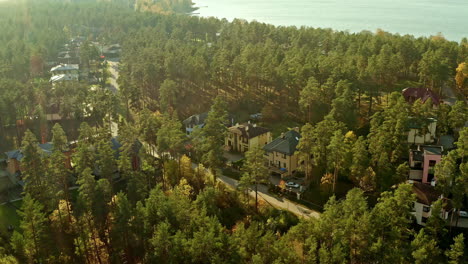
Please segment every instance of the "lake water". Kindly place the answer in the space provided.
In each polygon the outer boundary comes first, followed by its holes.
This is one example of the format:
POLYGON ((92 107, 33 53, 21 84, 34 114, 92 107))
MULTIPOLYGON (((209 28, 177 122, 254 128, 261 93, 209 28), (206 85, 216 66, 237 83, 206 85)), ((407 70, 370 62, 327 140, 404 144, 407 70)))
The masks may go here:
POLYGON ((241 18, 250 21, 254 20, 275 25, 292 26, 305 26, 327 28, 338 30, 347 30, 351 32, 359 32, 363 30, 374 31, 379 28, 389 32, 403 34, 411 34, 417 36, 426 36, 435 35, 440 32, 449 40, 459 41, 464 37, 468 37, 468 0, 329 0, 193 0, 199 9, 195 13, 205 17, 211 16, 228 19, 230 21, 235 18, 241 18))

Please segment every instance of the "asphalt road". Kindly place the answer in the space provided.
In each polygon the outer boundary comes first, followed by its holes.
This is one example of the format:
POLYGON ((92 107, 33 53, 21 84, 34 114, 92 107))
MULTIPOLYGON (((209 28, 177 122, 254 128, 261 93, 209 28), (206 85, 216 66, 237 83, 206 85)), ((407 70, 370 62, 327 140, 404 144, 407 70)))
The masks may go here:
MULTIPOLYGON (((109 66, 108 69, 110 74, 109 81, 109 90, 113 92, 113 93, 117 93, 119 89, 119 87, 117 81, 119 74, 118 69, 119 65, 119 61, 113 61, 107 60, 109 66)), ((111 121, 111 128, 110 126, 111 134, 115 138, 118 134, 118 125, 115 121, 111 121)))

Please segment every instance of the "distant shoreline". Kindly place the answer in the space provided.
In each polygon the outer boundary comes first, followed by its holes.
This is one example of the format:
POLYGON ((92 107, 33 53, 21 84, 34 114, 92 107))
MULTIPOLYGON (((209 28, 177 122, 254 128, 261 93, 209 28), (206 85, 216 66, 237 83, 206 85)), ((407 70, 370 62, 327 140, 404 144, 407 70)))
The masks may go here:
POLYGON ((265 0, 253 0, 244 6, 235 1, 203 0, 194 0, 194 6, 199 11, 190 13, 194 16, 207 17, 214 17, 231 21, 235 19, 243 19, 250 22, 255 21, 268 24, 287 27, 291 26, 330 29, 339 32, 359 33, 363 31, 375 32, 379 29, 395 35, 410 35, 415 38, 437 36, 440 32, 446 40, 459 42, 464 38, 468 38, 468 34, 464 26, 460 24, 464 17, 462 10, 468 7, 468 3, 461 0, 455 0, 459 6, 452 4, 441 4, 433 0, 423 0, 428 3, 422 8, 416 4, 408 3, 407 9, 401 10, 395 7, 395 3, 390 3, 381 6, 369 0, 356 0, 359 2, 342 5, 326 2, 311 3, 306 0, 298 0, 296 4, 288 4, 286 0, 269 1, 265 0), (427 16, 435 12, 436 16, 427 16), (423 19, 426 23, 420 23, 423 19), (287 8, 288 12, 283 12, 287 8))

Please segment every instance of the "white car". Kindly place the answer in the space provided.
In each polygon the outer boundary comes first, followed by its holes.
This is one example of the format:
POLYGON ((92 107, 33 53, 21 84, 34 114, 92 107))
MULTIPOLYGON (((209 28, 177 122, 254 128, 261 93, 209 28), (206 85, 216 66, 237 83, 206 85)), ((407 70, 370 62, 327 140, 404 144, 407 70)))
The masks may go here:
POLYGON ((298 188, 299 188, 299 184, 298 184, 294 182, 287 182, 286 185, 287 187, 298 188))
POLYGON ((466 211, 459 211, 459 215, 460 217, 464 217, 464 218, 468 217, 468 212, 466 211))

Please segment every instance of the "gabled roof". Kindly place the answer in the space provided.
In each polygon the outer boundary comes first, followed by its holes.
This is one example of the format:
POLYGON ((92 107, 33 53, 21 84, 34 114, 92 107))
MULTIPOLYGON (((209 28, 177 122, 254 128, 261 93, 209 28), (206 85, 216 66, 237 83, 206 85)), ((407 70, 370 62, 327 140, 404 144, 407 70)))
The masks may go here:
POLYGON ((297 145, 298 144, 301 137, 300 133, 294 130, 291 130, 285 133, 284 132, 284 137, 282 136, 279 137, 274 140, 268 144, 264 146, 264 150, 268 152, 272 152, 274 151, 285 154, 291 156, 295 153, 297 145))
POLYGON ((254 138, 261 135, 269 132, 269 129, 262 127, 257 126, 254 124, 240 124, 242 125, 238 125, 230 127, 229 130, 232 133, 241 134, 242 137, 250 139, 254 138))
POLYGON ((442 153, 442 147, 440 146, 423 146, 423 149, 425 156, 426 154, 431 155, 441 155, 442 153))
POLYGON ((75 70, 79 70, 79 65, 77 64, 61 64, 51 68, 51 70, 49 71, 54 72, 60 71, 75 70))
POLYGON ((426 205, 430 205, 434 202, 438 200, 441 194, 431 185, 418 182, 413 182, 412 185, 413 192, 416 194, 418 202, 426 205))
POLYGON ((208 113, 206 112, 204 113, 193 115, 189 117, 182 122, 184 125, 185 126, 190 126, 188 125, 196 126, 203 125, 208 115, 208 113))
POLYGON ((443 147, 442 146, 430 145, 421 145, 423 146, 418 146, 418 149, 412 149, 411 151, 413 158, 414 161, 419 161, 423 162, 424 160, 424 156, 427 155, 442 155, 443 149, 443 147))
POLYGON ((410 87, 403 89, 402 93, 405 98, 406 101, 412 103, 416 100, 419 99, 424 103, 425 102, 430 98, 431 98, 434 105, 439 105, 440 103, 440 97, 435 93, 431 90, 427 88, 421 88, 410 87))
POLYGON ((78 79, 78 75, 76 73, 75 75, 71 74, 61 74, 53 76, 50 78, 50 82, 54 83, 57 82, 62 81, 66 81, 77 80, 78 79))
MULTIPOLYGON (((17 149, 19 150, 15 150, 4 153, 7 155, 8 159, 15 159, 19 161, 23 158, 23 153, 22 155, 21 150, 17 149)), ((42 144, 38 144, 39 147, 45 155, 49 155, 52 153, 53 149, 53 144, 49 142, 42 144)))

